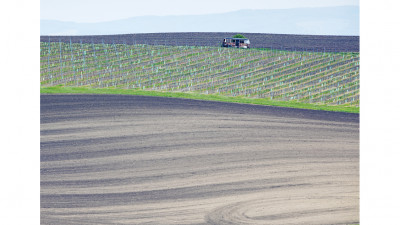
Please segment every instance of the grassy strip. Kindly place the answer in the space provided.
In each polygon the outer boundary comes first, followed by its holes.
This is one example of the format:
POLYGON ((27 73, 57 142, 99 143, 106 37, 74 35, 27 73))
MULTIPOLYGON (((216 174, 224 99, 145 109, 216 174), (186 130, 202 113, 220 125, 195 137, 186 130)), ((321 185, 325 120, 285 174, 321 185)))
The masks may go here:
POLYGON ((276 101, 267 99, 263 99, 259 98, 258 99, 242 97, 241 96, 235 97, 231 97, 213 94, 208 95, 204 94, 192 93, 172 92, 150 91, 134 89, 101 88, 79 87, 72 87, 57 85, 59 86, 45 87, 41 87, 40 91, 42 95, 43 94, 106 94, 132 95, 155 96, 164 97, 183 98, 192 99, 214 101, 229 102, 238 103, 253 104, 274 106, 294 108, 308 109, 317 110, 332 111, 354 113, 359 113, 359 107, 345 106, 334 106, 318 104, 314 104, 302 103, 295 101, 276 101))

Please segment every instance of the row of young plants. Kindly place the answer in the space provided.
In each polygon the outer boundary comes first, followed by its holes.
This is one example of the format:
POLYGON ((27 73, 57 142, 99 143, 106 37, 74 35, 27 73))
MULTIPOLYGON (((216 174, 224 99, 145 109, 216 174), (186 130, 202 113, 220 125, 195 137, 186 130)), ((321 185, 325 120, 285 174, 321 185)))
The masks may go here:
POLYGON ((325 53, 271 50, 242 49, 211 47, 137 45, 115 44, 96 44, 41 42, 41 86, 53 86, 61 84, 67 86, 109 87, 163 91, 194 92, 209 94, 216 93, 229 96, 243 96, 255 98, 268 98, 276 100, 293 100, 301 102, 323 103, 337 105, 345 104, 355 106, 359 106, 359 53, 325 53))

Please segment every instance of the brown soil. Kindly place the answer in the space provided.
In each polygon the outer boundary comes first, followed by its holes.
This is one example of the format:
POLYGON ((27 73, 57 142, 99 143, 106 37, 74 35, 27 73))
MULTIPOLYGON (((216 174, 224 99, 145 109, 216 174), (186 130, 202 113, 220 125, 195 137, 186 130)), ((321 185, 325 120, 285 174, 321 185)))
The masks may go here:
POLYGON ((355 114, 340 113, 190 100, 136 96, 100 95, 41 95, 41 224, 290 224, 351 224, 359 221, 359 116, 355 114))

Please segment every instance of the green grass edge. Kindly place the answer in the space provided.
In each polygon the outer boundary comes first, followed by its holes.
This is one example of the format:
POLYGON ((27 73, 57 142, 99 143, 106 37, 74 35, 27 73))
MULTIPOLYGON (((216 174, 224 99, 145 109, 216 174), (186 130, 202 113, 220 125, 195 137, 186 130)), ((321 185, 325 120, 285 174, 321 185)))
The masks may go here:
POLYGON ((295 101, 278 101, 266 99, 261 99, 241 97, 232 97, 213 94, 205 95, 207 94, 202 94, 186 92, 187 93, 177 92, 147 91, 148 90, 130 89, 106 88, 77 87, 74 87, 58 85, 59 86, 45 87, 40 87, 40 94, 105 94, 128 95, 134 95, 151 96, 164 97, 181 98, 201 100, 215 101, 248 104, 252 104, 272 106, 317 110, 330 111, 353 113, 359 113, 359 107, 349 106, 336 106, 317 104, 302 103, 295 101))

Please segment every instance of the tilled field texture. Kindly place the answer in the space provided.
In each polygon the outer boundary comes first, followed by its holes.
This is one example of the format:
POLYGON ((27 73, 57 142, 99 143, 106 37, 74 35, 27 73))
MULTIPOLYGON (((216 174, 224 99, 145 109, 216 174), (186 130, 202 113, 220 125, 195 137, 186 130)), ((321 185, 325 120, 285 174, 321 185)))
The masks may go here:
POLYGON ((41 86, 45 87, 58 85, 73 86, 88 86, 98 88, 140 89, 145 90, 177 92, 194 92, 204 94, 216 94, 228 96, 241 96, 251 98, 264 98, 282 101, 295 101, 320 104, 359 106, 359 90, 360 84, 359 53, 339 53, 244 49, 213 47, 168 46, 160 45, 96 44, 53 42, 41 42, 40 57, 41 67, 40 72, 41 86))
POLYGON ((215 102, 181 99, 135 96, 105 95, 41 95, 41 224, 242 224, 308 224, 353 224, 359 222, 359 114, 354 114, 215 102))
MULTIPOLYGON (((176 33, 155 33, 133 34, 105 35, 79 36, 41 36, 41 42, 60 42, 70 43, 95 43, 99 44, 103 43, 110 44, 135 44, 158 45, 181 46, 205 46, 216 47, 220 46, 224 38, 233 36, 238 33, 214 32, 178 32, 176 33)), ((359 36, 335 36, 313 35, 268 34, 263 33, 240 33, 250 39, 252 48, 267 48, 287 50, 329 52, 359 52, 359 36)))

